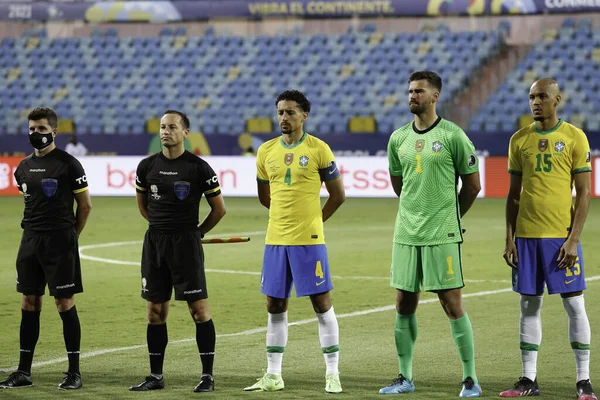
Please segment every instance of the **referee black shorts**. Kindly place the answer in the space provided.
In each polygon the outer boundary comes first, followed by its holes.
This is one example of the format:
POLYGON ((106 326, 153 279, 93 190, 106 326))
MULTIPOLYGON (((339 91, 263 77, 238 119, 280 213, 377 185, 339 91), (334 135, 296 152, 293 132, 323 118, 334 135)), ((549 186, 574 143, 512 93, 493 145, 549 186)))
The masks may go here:
POLYGON ((22 237, 16 261, 17 279, 17 291, 26 295, 42 296, 45 292, 45 286, 48 285, 50 295, 57 298, 68 298, 77 293, 83 292, 80 261, 78 247, 78 239, 74 228, 45 232, 36 232, 24 231, 22 237))
POLYGON ((193 301, 208 298, 204 268, 204 255, 201 243, 201 236, 199 231, 188 231, 168 233, 149 230, 145 234, 143 246, 141 267, 142 283, 142 297, 150 302, 163 303, 171 299, 172 289, 175 288, 175 300, 193 301))

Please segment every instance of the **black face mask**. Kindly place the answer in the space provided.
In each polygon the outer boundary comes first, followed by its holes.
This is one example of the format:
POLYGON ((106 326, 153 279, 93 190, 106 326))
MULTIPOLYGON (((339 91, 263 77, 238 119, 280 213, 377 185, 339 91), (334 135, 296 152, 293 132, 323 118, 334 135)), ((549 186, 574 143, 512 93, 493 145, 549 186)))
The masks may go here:
POLYGON ((35 149, 42 150, 50 145, 53 141, 53 137, 52 133, 44 134, 37 132, 35 132, 29 135, 29 141, 30 143, 35 149))

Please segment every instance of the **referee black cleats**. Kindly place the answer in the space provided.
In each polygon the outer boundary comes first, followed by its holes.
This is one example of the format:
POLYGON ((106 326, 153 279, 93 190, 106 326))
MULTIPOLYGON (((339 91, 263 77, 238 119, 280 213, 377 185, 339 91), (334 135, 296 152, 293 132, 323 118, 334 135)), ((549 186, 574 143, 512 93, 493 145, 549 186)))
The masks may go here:
POLYGON ((66 372, 62 382, 58 385, 58 389, 65 390, 71 390, 80 389, 82 386, 81 374, 74 372, 66 372))
POLYGON ((210 392, 214 391, 214 380, 212 376, 208 375, 203 375, 198 385, 195 387, 194 392, 210 392))
POLYGON ((9 389, 23 387, 29 387, 33 385, 32 382, 31 375, 26 373, 18 370, 10 374, 8 378, 0 383, 0 389, 9 389))
POLYGON ((135 386, 132 386, 128 389, 131 391, 145 391, 163 389, 164 387, 164 379, 162 378, 159 379, 151 375, 146 377, 144 381, 139 384, 135 386))

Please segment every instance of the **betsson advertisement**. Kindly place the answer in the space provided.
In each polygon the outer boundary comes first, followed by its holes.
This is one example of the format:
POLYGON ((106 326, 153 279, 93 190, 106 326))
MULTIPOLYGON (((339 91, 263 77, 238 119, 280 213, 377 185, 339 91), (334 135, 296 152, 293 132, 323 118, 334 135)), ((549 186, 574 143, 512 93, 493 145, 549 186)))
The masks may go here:
MULTIPOLYGON (((96 156, 92 157, 83 157, 79 159, 85 169, 91 196, 135 196, 135 178, 137 165, 143 157, 139 156, 131 156, 109 157, 96 156)), ((395 197, 389 178, 387 157, 337 157, 337 164, 343 179, 347 197, 395 197)), ((254 157, 210 156, 202 157, 210 164, 217 174, 224 196, 256 196, 256 170, 254 157)), ((22 158, 17 157, 0 157, 0 195, 14 195, 19 194, 12 174, 22 158)), ((327 195, 323 185, 322 194, 327 195)), ((485 165, 481 164, 480 169, 484 169, 485 165)))
MULTIPOLYGON (((91 196, 135 196, 135 178, 137 166, 143 156, 120 156, 110 157, 95 156, 79 158, 85 170, 91 196)), ((395 197, 389 178, 387 157, 337 157, 337 164, 342 175, 347 197, 395 197)), ((203 158, 210 164, 217 174, 224 196, 247 197, 256 197, 256 170, 254 157, 208 156, 203 158)), ((479 157, 482 189, 478 197, 505 197, 508 191, 509 176, 506 170, 506 158, 498 157, 479 157)), ((22 157, 0 157, 0 196, 19 195, 13 175, 22 157)), ((600 197, 600 174, 594 174, 592 181, 592 197, 600 197)), ((593 160, 594 171, 600 170, 600 157, 593 160)), ((323 186, 322 195, 327 194, 323 186)))

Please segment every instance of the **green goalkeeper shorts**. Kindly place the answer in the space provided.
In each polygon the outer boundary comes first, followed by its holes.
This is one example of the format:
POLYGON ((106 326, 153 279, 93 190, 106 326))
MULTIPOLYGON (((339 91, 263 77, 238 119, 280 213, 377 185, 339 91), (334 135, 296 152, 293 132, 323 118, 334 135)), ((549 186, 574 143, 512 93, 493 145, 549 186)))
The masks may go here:
POLYGON ((455 243, 430 246, 413 246, 394 243, 392 254, 392 261, 390 277, 390 285, 397 289, 412 292, 446 290, 460 288, 464 286, 460 243, 455 243))

